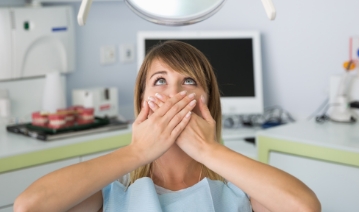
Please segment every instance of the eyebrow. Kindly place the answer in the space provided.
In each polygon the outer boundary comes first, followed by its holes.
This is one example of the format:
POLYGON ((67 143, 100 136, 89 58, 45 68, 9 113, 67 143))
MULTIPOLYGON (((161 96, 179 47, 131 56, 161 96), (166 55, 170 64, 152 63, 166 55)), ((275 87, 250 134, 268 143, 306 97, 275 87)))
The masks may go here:
POLYGON ((167 74, 167 71, 157 71, 159 72, 155 72, 155 73, 151 75, 150 80, 154 75, 159 74, 167 74))

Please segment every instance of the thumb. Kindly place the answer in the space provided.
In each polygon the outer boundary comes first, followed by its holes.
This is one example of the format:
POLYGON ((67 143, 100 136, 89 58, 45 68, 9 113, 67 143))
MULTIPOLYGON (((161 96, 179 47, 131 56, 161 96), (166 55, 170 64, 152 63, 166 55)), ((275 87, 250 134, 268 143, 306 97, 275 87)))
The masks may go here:
POLYGON ((209 121, 213 119, 207 106, 205 101, 205 97, 202 95, 201 94, 199 108, 203 117, 204 120, 209 121))
POLYGON ((135 121, 136 124, 139 124, 146 120, 148 116, 149 112, 149 107, 147 101, 143 101, 141 110, 137 117, 135 121))

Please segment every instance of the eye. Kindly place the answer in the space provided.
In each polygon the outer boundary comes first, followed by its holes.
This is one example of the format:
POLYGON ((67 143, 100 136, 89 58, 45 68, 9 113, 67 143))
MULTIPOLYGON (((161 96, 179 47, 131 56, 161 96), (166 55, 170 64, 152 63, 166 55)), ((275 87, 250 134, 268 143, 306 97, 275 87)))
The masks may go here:
POLYGON ((195 85, 196 85, 195 79, 194 81, 192 78, 187 78, 184 80, 184 84, 195 85))
POLYGON ((157 80, 156 78, 154 85, 162 85, 166 84, 166 80, 163 78, 158 78, 157 80))

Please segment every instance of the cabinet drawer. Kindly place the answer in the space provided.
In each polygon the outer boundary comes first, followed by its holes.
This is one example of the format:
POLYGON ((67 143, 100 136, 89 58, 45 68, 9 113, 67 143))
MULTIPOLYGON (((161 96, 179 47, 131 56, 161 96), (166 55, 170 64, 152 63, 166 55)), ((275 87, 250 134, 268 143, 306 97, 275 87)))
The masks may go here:
POLYGON ((0 174, 0 207, 13 204, 14 201, 19 194, 23 191, 32 183, 39 178, 55 170, 74 164, 79 162, 79 157, 46 164, 32 167, 15 171, 0 174))

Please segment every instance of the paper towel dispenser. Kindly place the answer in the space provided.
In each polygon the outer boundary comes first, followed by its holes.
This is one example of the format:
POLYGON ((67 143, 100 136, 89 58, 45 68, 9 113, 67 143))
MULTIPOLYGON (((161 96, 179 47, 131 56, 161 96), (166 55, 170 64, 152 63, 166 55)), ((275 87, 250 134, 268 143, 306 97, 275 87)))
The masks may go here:
POLYGON ((0 8, 0 80, 14 79, 38 76, 42 76, 49 72, 58 71, 64 73, 73 71, 75 67, 75 47, 74 28, 73 11, 71 7, 67 6, 57 6, 55 7, 28 7, 0 8))

